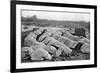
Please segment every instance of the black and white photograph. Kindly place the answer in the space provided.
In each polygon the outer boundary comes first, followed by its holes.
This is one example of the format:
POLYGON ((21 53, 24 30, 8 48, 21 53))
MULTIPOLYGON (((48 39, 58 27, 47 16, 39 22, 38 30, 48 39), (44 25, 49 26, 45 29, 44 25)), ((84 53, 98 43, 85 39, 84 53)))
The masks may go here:
POLYGON ((83 5, 71 4, 50 3, 40 2, 33 2, 15 1, 13 2, 12 3, 12 9, 11 22, 12 20, 11 27, 11 40, 12 38, 11 45, 11 70, 14 71, 18 72, 27 71, 34 71, 51 70, 66 69, 83 68, 92 67, 96 67, 97 62, 96 61, 97 57, 96 36, 96 6, 83 5))
POLYGON ((65 61, 82 60, 89 60, 90 58, 90 15, 89 13, 79 12, 81 13, 76 12, 72 12, 54 11, 47 11, 37 10, 39 11, 32 9, 34 10, 22 10, 21 13, 21 61, 22 63, 33 62, 57 61, 65 61))

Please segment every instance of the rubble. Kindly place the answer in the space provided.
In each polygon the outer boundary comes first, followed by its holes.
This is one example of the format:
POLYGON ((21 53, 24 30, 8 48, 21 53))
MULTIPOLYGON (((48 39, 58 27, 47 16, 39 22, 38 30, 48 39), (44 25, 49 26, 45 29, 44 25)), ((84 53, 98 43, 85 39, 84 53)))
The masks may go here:
POLYGON ((44 47, 45 50, 50 53, 54 55, 56 52, 57 51, 56 48, 50 45, 48 45, 44 47))
POLYGON ((21 50, 21 57, 22 59, 26 57, 26 55, 30 55, 35 51, 30 47, 22 47, 21 50))
POLYGON ((84 53, 90 53, 90 40, 84 37, 80 37, 73 35, 69 32, 68 33, 67 29, 62 29, 58 28, 60 29, 43 28, 39 28, 39 29, 32 31, 24 38, 24 45, 22 47, 21 54, 21 58, 23 59, 27 59, 27 56, 30 57, 31 60, 34 61, 42 61, 47 60, 51 61, 55 60, 54 61, 63 60, 76 59, 80 59, 78 58, 82 59, 83 58, 79 58, 84 56, 81 56, 83 52, 84 53), (78 54, 80 56, 78 57, 74 56, 73 55, 73 51, 74 53, 74 54, 78 54), (80 44, 81 42, 81 46, 80 44), (78 51, 80 52, 77 52, 78 51), (80 54, 81 52, 81 55, 80 54))
POLYGON ((42 33, 44 29, 42 28, 39 29, 35 31, 34 32, 35 35, 38 35, 42 33))
POLYGON ((89 53, 90 51, 90 45, 86 43, 84 44, 83 45, 80 50, 84 53, 89 53))
POLYGON ((86 43, 90 44, 88 43, 90 43, 89 39, 85 38, 83 38, 79 40, 79 42, 86 43))
POLYGON ((64 32, 63 36, 68 38, 74 41, 78 41, 80 38, 76 36, 73 36, 70 32, 66 31, 67 32, 64 32))
POLYGON ((39 37, 39 41, 41 41, 41 42, 47 37, 51 36, 52 34, 53 33, 49 31, 51 30, 47 30, 39 37))
POLYGON ((36 35, 32 32, 30 32, 29 35, 26 36, 24 40, 24 44, 28 46, 36 45, 38 42, 36 40, 36 35))
POLYGON ((72 52, 72 50, 68 47, 62 43, 56 40, 52 37, 47 37, 44 41, 44 43, 54 46, 59 47, 57 48, 62 50, 67 54, 72 52))
POLYGON ((67 37, 61 36, 58 40, 58 41, 63 43, 64 44, 69 47, 72 47, 75 41, 68 39, 67 37))
POLYGON ((46 59, 51 60, 52 56, 45 50, 43 48, 39 48, 35 50, 30 56, 31 56, 31 60, 41 60, 46 59))

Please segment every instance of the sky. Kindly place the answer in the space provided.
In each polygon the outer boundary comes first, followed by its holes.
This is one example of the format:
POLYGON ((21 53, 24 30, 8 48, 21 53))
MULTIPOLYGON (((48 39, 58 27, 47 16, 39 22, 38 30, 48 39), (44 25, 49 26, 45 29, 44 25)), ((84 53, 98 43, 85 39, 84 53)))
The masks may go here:
POLYGON ((22 10, 22 16, 25 17, 30 17, 35 15, 38 17, 36 18, 42 19, 55 20, 68 21, 84 21, 89 22, 90 18, 90 14, 88 13, 83 13, 69 12, 56 12, 52 11, 54 12, 50 11, 37 11, 33 10, 35 11, 29 10, 31 11, 27 10, 22 10))

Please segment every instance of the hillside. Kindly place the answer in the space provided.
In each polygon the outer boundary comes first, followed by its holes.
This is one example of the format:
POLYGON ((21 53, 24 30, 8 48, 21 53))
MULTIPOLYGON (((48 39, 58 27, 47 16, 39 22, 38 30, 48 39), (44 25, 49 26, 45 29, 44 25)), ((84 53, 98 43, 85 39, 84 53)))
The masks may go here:
POLYGON ((21 18, 22 24, 23 25, 31 25, 43 27, 64 27, 77 28, 82 28, 89 29, 90 25, 89 27, 90 23, 89 22, 79 21, 63 21, 51 20, 43 19, 39 19, 35 16, 31 17, 23 17, 21 18))

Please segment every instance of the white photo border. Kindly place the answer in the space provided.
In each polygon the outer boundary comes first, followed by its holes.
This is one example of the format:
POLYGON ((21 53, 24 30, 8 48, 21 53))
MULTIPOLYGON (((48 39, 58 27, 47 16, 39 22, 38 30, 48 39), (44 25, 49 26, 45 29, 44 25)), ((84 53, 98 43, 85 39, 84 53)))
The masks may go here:
POLYGON ((68 66, 79 65, 94 64, 94 36, 91 36, 92 35, 94 35, 94 26, 91 25, 94 25, 94 10, 92 9, 76 8, 65 7, 67 8, 60 7, 56 7, 44 6, 39 6, 31 5, 33 6, 29 5, 17 5, 16 8, 16 36, 17 34, 16 39, 17 39, 16 42, 16 49, 17 47, 16 52, 16 67, 17 69, 24 68, 32 68, 47 67, 62 66, 68 66), (90 40, 91 41, 90 44, 91 45, 90 48, 90 60, 85 60, 71 61, 67 61, 53 62, 37 62, 25 63, 21 63, 21 11, 22 9, 29 10, 33 10, 31 9, 36 10, 40 10, 40 9, 44 10, 63 11, 67 12, 68 11, 75 12, 79 12, 90 13, 90 40))

